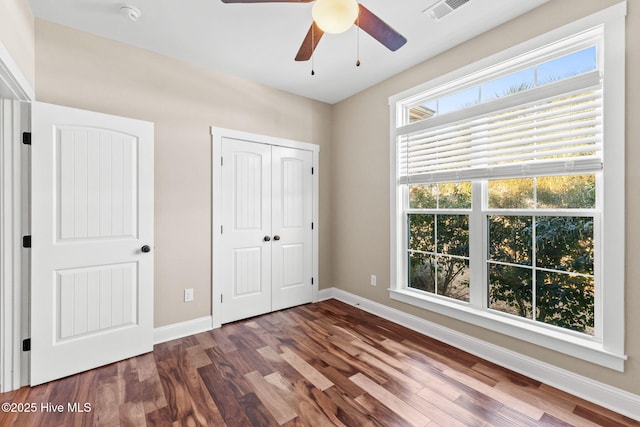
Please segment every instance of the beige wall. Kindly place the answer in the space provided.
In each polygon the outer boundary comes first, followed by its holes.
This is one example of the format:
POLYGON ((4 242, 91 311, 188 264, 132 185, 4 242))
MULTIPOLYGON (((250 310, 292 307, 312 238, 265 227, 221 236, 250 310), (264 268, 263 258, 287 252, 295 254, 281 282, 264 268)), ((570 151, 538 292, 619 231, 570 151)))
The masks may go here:
POLYGON ((607 369, 465 323, 391 300, 388 295, 390 250, 389 167, 389 122, 388 97, 587 15, 618 2, 619 0, 554 0, 518 19, 497 28, 346 100, 333 106, 332 191, 333 212, 332 233, 332 261, 334 285, 349 292, 410 313, 453 329, 640 395, 640 335, 637 331, 640 319, 640 265, 636 259, 639 248, 640 224, 637 220, 640 213, 640 170, 636 166, 640 159, 640 130, 636 122, 640 112, 639 82, 640 68, 640 1, 628 1, 627 34, 627 216, 626 325, 626 351, 629 356, 624 374, 607 369), (369 286, 369 274, 378 275, 377 287, 369 286))
POLYGON ((35 82, 34 27, 34 20, 27 0, 0 0, 0 41, 5 47, 17 65, 29 84, 33 87, 35 82))
MULTIPOLYGON (((320 287, 334 286, 441 324, 445 326, 640 395, 640 363, 640 338, 634 328, 640 321, 640 263, 635 262, 640 225, 635 219, 640 211, 640 169, 633 167, 640 159, 640 145, 627 143, 627 289, 626 293, 627 353, 630 357, 623 374, 388 299, 389 274, 389 142, 388 97, 392 95, 613 4, 619 0, 552 0, 549 4, 451 50, 332 107, 101 38, 43 21, 36 20, 36 91, 38 100, 154 121, 156 125, 156 302, 156 327, 210 314, 210 259, 211 175, 209 125, 214 125, 321 144, 320 287), (189 305, 182 302, 182 289, 194 286, 197 300, 189 305), (378 287, 369 286, 369 274, 378 275, 378 287)), ((640 75, 640 3, 629 1, 627 23, 627 141, 640 140, 640 131, 634 121, 640 114, 639 81, 631 77, 640 75)), ((0 31, 2 41, 8 38, 0 31)))
POLYGON ((291 139, 320 145, 320 285, 331 282, 329 230, 331 201, 329 197, 330 143, 331 118, 329 105, 272 89, 126 45, 37 19, 36 24, 36 96, 39 101, 53 103, 151 121, 155 123, 155 327, 211 315, 211 141, 209 129, 211 125, 291 139), (183 303, 184 288, 194 288, 195 302, 183 303))

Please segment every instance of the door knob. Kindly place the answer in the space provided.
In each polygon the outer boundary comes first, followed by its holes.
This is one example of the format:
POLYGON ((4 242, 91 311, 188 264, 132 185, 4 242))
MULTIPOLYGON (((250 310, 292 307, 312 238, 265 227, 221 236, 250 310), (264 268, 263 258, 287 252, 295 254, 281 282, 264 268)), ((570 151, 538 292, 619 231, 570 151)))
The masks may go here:
POLYGON ((271 237, 269 236, 265 236, 263 240, 266 242, 270 241, 271 239, 271 237))
POLYGON ((280 236, 278 235, 274 235, 273 239, 276 241, 280 240, 280 236))
POLYGON ((151 249, 149 245, 145 245, 141 247, 141 251, 144 253, 148 253, 152 250, 151 249))

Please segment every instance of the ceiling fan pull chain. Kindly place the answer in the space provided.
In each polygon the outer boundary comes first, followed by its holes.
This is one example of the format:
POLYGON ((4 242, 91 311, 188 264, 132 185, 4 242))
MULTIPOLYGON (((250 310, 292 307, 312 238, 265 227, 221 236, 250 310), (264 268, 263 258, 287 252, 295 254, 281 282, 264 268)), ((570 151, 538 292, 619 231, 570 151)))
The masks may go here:
POLYGON ((360 9, 358 12, 356 26, 357 24, 357 56, 356 67, 360 66, 360 39, 360 9))
POLYGON ((356 67, 359 67, 360 65, 360 15, 358 15, 358 30, 357 39, 358 49, 356 53, 356 67))
POLYGON ((311 50, 312 48, 311 55, 311 75, 313 76, 315 75, 314 66, 314 52, 315 42, 314 38, 315 32, 315 22, 312 22, 311 31, 311 38, 312 42, 311 43, 311 50))

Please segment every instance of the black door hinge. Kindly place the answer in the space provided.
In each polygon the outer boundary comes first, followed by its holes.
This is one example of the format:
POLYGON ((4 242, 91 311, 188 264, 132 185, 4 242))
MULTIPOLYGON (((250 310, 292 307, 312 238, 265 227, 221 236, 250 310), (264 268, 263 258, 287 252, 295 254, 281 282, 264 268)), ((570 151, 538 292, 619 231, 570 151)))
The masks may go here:
POLYGON ((29 338, 25 339, 24 339, 22 343, 22 351, 30 351, 31 349, 31 339, 29 338))
POLYGON ((32 136, 31 132, 23 132, 22 137, 22 143, 26 145, 31 145, 32 136))
POLYGON ((314 169, 312 166, 311 171, 312 176, 314 173, 314 169))
POLYGON ((314 283, 314 279, 312 276, 311 281, 311 285, 315 284, 314 283))
POLYGON ((32 245, 31 239, 31 235, 25 235, 27 236, 23 236, 23 240, 22 244, 23 248, 31 248, 31 243, 32 245))

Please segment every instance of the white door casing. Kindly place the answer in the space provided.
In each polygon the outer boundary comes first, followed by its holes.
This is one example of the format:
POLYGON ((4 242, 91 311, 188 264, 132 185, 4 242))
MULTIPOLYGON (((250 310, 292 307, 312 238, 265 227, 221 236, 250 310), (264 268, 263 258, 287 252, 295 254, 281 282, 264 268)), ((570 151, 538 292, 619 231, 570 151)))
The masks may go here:
POLYGON ((28 157, 28 146, 21 143, 21 133, 27 129, 28 117, 25 117, 27 111, 20 101, 0 98, 0 308, 0 392, 7 392, 18 388, 23 384, 22 367, 28 365, 28 359, 20 344, 23 336, 23 319, 28 320, 26 306, 23 302, 23 282, 26 278, 22 265, 27 255, 22 248, 22 237, 26 230, 27 222, 22 214, 22 203, 26 197, 26 187, 22 175, 23 160, 28 157))
MULTIPOLYGON (((218 327, 223 323, 317 300, 318 280, 318 161, 319 149, 317 145, 220 128, 212 128, 213 186, 212 302, 213 308, 213 326, 218 327), (253 194, 254 199, 260 198, 262 205, 251 212, 259 212, 263 217, 249 243, 236 244, 235 215, 246 219, 254 214, 240 213, 234 194, 239 187, 240 193, 253 194), (257 191, 247 193, 247 189, 258 187, 247 185, 248 178, 237 179, 237 159, 256 151, 261 157, 261 170, 259 175, 262 182, 259 196, 257 191), (244 283, 238 287, 234 285, 235 276, 247 280, 246 254, 257 253, 260 247, 260 258, 256 255, 252 258, 262 260, 262 265, 252 264, 252 268, 259 272, 251 276, 261 278, 259 293, 257 281, 252 287, 244 283), (260 302, 251 302, 248 292, 242 298, 237 289, 252 289, 257 299, 261 291, 260 302), (237 259, 242 259, 245 265, 238 264, 237 259), (244 186, 237 187, 242 180, 244 186)), ((258 175, 253 171, 250 180, 256 184, 258 175)), ((242 233, 249 237, 248 229, 242 233)))
POLYGON ((32 178, 31 361, 30 384, 34 385, 104 365, 152 350, 153 306, 153 251, 143 253, 144 244, 153 249, 153 123, 41 103, 32 103, 32 178))
POLYGON ((5 46, 0 42, 0 152, 0 236, 0 392, 6 392, 17 389, 27 384, 28 352, 23 352, 21 342, 28 334, 28 307, 25 296, 28 291, 27 281, 29 277, 25 268, 28 261, 28 250, 22 248, 22 234, 28 231, 27 199, 28 187, 23 174, 28 170, 28 147, 21 143, 21 133, 30 130, 28 110, 25 106, 35 98, 35 92, 5 46))

